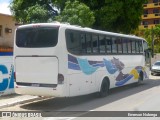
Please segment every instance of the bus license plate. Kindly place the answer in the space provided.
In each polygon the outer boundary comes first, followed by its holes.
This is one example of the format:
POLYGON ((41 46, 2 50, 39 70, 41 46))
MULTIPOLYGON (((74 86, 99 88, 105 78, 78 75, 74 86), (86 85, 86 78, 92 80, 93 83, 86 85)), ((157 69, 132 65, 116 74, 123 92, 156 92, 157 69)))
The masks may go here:
POLYGON ((32 86, 35 87, 39 87, 40 85, 41 84, 33 83, 32 86))

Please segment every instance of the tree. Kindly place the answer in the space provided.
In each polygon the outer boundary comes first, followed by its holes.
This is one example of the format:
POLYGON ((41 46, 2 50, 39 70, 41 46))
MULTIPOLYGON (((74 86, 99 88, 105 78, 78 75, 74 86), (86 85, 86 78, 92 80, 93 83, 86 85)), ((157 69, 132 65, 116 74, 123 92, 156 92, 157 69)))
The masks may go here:
POLYGON ((146 29, 140 30, 136 33, 139 33, 136 35, 143 37, 147 40, 149 47, 152 48, 152 34, 153 32, 154 46, 154 52, 156 53, 160 53, 160 25, 156 25, 153 29, 146 29))
POLYGON ((129 33, 130 33, 137 28, 140 23, 143 10, 143 4, 148 0, 87 0, 89 1, 83 0, 79 0, 85 3, 95 12, 95 16, 96 20, 94 26, 94 28, 99 29, 116 32, 129 33))
POLYGON ((55 16, 58 16, 58 12, 61 12, 60 16, 56 18, 60 21, 66 22, 70 22, 71 24, 75 24, 83 26, 91 26, 94 22, 95 20, 93 12, 90 11, 89 7, 88 7, 84 4, 74 0, 70 0, 73 2, 71 2, 67 0, 13 0, 10 5, 10 8, 17 21, 25 24, 27 23, 46 22, 54 21, 55 20, 55 16), (74 9, 69 9, 72 8, 74 9), (66 2, 67 1, 69 2, 66 2), (67 16, 68 15, 70 16, 67 16))
POLYGON ((13 0, 10 5, 10 8, 12 13, 15 17, 17 21, 24 23, 39 22, 47 22, 49 20, 53 19, 55 15, 58 15, 58 12, 57 11, 53 9, 51 0, 13 0))
POLYGON ((136 29, 140 23, 141 19, 141 15, 143 11, 143 7, 142 6, 147 0, 78 0, 74 2, 76 0, 13 0, 10 6, 11 10, 17 21, 25 23, 36 22, 45 22, 54 20, 54 17, 58 15, 58 12, 60 12, 60 17, 59 15, 58 20, 62 21, 69 22, 72 24, 77 24, 83 26, 88 26, 97 29, 115 32, 128 33, 130 33, 136 29), (54 9, 57 7, 58 11, 54 9), (65 2, 68 1, 67 3, 65 2))
MULTIPOLYGON (((65 7, 65 3, 69 0, 52 0, 52 3, 54 3, 54 5, 57 9, 58 8, 59 11, 63 11, 65 7)), ((74 0, 71 1, 73 2, 74 0)))
POLYGON ((91 27, 95 21, 95 18, 93 13, 89 8, 89 7, 82 3, 79 3, 81 2, 75 0, 74 2, 68 1, 67 1, 64 9, 61 14, 62 15, 60 15, 57 17, 56 18, 58 21, 63 22, 69 22, 71 24, 79 25, 85 27, 91 27))

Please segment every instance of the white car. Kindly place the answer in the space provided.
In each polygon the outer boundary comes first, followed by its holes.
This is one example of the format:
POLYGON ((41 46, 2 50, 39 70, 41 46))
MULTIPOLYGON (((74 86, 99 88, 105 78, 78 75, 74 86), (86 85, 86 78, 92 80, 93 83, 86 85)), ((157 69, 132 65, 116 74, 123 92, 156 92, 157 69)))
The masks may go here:
POLYGON ((152 66, 151 71, 151 75, 158 74, 160 74, 160 61, 156 61, 152 66))

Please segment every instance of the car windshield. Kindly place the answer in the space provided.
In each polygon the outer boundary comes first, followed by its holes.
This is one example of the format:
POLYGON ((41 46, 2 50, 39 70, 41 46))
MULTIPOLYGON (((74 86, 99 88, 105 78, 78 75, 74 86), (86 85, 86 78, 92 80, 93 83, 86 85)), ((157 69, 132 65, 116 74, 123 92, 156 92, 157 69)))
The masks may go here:
POLYGON ((153 65, 160 66, 160 62, 157 62, 153 65))

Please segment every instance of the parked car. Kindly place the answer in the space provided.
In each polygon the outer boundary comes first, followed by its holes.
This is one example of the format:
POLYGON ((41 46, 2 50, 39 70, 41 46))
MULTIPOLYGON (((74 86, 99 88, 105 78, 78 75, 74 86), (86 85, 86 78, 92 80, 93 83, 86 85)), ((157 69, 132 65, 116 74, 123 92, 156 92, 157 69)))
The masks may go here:
POLYGON ((152 65, 151 70, 151 75, 158 74, 160 74, 160 61, 157 61, 152 65))

